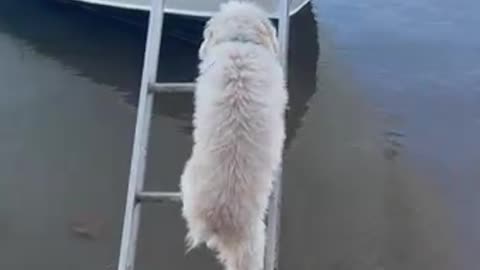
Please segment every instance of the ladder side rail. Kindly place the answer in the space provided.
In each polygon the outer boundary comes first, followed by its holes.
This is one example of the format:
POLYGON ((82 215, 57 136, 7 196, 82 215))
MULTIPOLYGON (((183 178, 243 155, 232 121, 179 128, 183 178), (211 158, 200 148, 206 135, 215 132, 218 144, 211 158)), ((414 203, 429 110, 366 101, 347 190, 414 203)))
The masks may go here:
MULTIPOLYGON (((280 229, 282 186, 282 165, 275 174, 276 180, 274 183, 273 191, 270 199, 267 220, 265 258, 265 270, 271 270, 278 269, 278 265, 279 239, 280 229)), ((280 48, 280 53, 279 58, 284 70, 285 81, 288 77, 288 59, 289 41, 290 19, 290 0, 279 0, 279 13, 278 36, 280 48)))
POLYGON ((149 18, 149 23, 144 58, 144 62, 136 122, 134 139, 128 184, 127 196, 124 217, 119 257, 118 270, 132 270, 134 265, 140 217, 140 213, 139 204, 136 203, 136 193, 142 190, 144 182, 147 152, 149 133, 153 103, 153 94, 148 91, 149 84, 155 82, 158 68, 159 57, 164 15, 164 4, 165 0, 153 0, 149 18))

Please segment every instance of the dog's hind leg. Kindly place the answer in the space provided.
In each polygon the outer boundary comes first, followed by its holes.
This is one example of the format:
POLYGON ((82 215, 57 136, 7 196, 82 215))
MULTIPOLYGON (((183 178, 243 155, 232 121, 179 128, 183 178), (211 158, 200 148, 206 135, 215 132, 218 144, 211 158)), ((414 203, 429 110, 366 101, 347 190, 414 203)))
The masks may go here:
POLYGON ((198 207, 199 202, 196 198, 194 189, 195 179, 194 166, 191 158, 186 163, 181 179, 180 187, 182 196, 182 214, 187 226, 187 234, 185 240, 187 248, 187 253, 201 244, 208 240, 209 234, 204 220, 199 216, 198 207))
POLYGON ((188 224, 188 232, 186 237, 187 253, 201 244, 205 242, 209 239, 210 235, 209 231, 205 228, 207 227, 201 222, 190 220, 188 224))
POLYGON ((265 240, 265 225, 261 220, 246 236, 238 241, 230 241, 226 243, 217 238, 215 244, 219 259, 225 264, 226 270, 263 270, 265 240))

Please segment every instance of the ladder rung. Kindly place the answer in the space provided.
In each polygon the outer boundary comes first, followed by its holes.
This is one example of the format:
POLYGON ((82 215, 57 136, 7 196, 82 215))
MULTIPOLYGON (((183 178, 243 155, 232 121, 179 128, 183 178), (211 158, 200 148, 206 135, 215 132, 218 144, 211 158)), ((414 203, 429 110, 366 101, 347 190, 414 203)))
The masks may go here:
POLYGON ((136 194, 136 198, 137 202, 162 202, 166 201, 179 202, 181 201, 181 193, 179 192, 140 192, 136 194))
POLYGON ((194 93, 195 83, 152 83, 150 84, 149 85, 149 91, 157 93, 194 93))

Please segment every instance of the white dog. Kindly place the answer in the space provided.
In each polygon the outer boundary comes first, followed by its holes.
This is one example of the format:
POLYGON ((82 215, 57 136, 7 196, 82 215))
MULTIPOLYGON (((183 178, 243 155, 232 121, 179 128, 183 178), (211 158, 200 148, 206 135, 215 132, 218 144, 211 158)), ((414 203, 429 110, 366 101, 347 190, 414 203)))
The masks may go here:
POLYGON ((198 53, 201 61, 195 96, 194 131, 194 145, 191 157, 186 164, 181 180, 181 188, 183 200, 183 216, 186 220, 188 229, 187 242, 189 250, 203 243, 218 253, 218 257, 228 270, 261 270, 263 266, 265 235, 264 219, 274 178, 274 171, 280 166, 285 135, 284 117, 287 100, 287 94, 283 71, 278 59, 278 48, 275 29, 264 11, 251 3, 232 1, 221 6, 220 11, 210 19, 204 32, 204 40, 198 53))

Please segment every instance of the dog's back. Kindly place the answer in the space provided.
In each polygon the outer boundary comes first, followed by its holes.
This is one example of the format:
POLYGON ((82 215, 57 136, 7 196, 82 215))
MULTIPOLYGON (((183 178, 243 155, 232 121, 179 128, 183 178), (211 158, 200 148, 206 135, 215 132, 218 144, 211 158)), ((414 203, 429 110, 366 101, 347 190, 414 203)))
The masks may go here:
POLYGON ((196 147, 203 149, 209 149, 208 154, 219 158, 219 164, 224 164, 226 156, 240 158, 240 160, 232 160, 231 169, 240 166, 257 167, 269 170, 280 162, 280 158, 284 136, 284 112, 287 98, 282 69, 274 54, 258 45, 231 42, 223 44, 216 47, 212 53, 216 55, 211 59, 207 58, 203 63, 201 73, 197 81, 197 87, 195 99, 194 136, 196 147), (245 158, 246 164, 237 163, 245 158))

